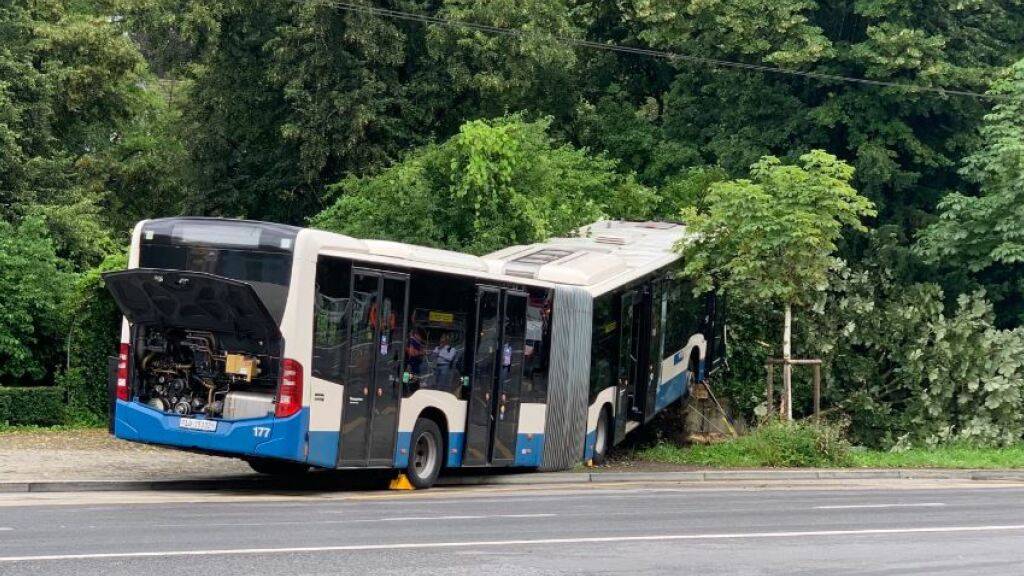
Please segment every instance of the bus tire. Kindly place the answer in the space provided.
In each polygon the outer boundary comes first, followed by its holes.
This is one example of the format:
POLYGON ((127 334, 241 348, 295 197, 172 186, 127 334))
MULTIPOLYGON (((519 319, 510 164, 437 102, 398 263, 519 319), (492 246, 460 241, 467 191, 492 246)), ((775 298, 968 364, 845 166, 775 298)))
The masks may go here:
POLYGON ((310 467, 308 464, 275 459, 253 458, 246 461, 254 471, 261 474, 280 477, 297 476, 303 475, 309 471, 310 467))
POLYGON ((410 450, 409 461, 404 472, 411 484, 418 489, 430 488, 435 482, 442 468, 444 452, 444 444, 440 429, 436 422, 428 418, 420 418, 416 421, 410 442, 410 450))
POLYGON ((610 416, 610 409, 605 405, 601 410, 596 427, 594 450, 592 460, 593 465, 604 465, 607 461, 607 457, 613 443, 614 433, 610 416))

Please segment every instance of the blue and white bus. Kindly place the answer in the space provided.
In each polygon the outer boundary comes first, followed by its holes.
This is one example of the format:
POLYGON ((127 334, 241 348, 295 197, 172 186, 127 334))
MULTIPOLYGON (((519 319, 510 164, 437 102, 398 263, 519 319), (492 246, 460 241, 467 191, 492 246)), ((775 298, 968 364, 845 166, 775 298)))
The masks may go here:
POLYGON ((686 394, 692 382, 704 378, 720 359, 722 316, 713 298, 695 299, 688 285, 674 277, 680 258, 673 248, 688 237, 684 226, 674 223, 603 221, 581 228, 574 237, 504 249, 482 257, 387 241, 358 239, 324 231, 260 222, 206 218, 168 218, 140 222, 133 231, 128 270, 108 273, 104 279, 125 317, 116 371, 113 432, 120 439, 241 457, 260 473, 285 474, 317 468, 390 468, 403 471, 415 487, 429 487, 444 467, 524 467, 557 471, 584 461, 602 462, 612 445, 686 394))

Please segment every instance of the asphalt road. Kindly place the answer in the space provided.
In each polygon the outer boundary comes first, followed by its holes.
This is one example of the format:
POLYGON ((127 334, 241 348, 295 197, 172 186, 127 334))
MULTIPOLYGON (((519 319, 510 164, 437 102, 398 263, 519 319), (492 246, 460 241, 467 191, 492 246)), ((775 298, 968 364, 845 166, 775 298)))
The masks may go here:
POLYGON ((149 493, 52 495, 44 499, 10 496, 0 502, 0 576, 31 574, 187 575, 428 574, 459 575, 607 574, 797 575, 841 574, 1024 575, 1024 486, 970 484, 897 485, 816 487, 800 486, 697 487, 674 484, 436 489, 413 493, 359 492, 283 495, 149 493))

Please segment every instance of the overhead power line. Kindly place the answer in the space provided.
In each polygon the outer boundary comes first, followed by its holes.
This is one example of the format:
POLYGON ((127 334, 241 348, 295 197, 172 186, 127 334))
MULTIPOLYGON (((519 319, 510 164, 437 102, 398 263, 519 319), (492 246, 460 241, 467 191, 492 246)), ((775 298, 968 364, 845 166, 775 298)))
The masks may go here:
MULTIPOLYGON (((674 61, 682 61, 710 66, 801 77, 832 82, 852 83, 872 86, 897 88, 915 92, 928 92, 943 95, 967 97, 985 100, 1004 100, 1008 96, 896 82, 784 68, 682 54, 673 52, 599 42, 556 35, 549 35, 552 40, 568 46, 650 57, 674 61)), ((395 10, 342 2, 335 2, 330 5, 340 10, 387 18, 475 30, 492 34, 523 38, 527 35, 524 31, 395 10)))

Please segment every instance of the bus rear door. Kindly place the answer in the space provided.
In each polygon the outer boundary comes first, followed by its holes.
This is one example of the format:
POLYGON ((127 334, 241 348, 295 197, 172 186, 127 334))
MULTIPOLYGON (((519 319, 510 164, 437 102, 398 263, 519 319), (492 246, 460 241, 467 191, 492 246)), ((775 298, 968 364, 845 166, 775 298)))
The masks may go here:
POLYGON ((408 275, 358 268, 353 270, 351 284, 350 349, 346 374, 345 396, 343 404, 338 467, 367 466, 391 466, 393 462, 399 404, 401 396, 401 375, 404 353, 406 328, 405 323, 408 294, 408 275))

